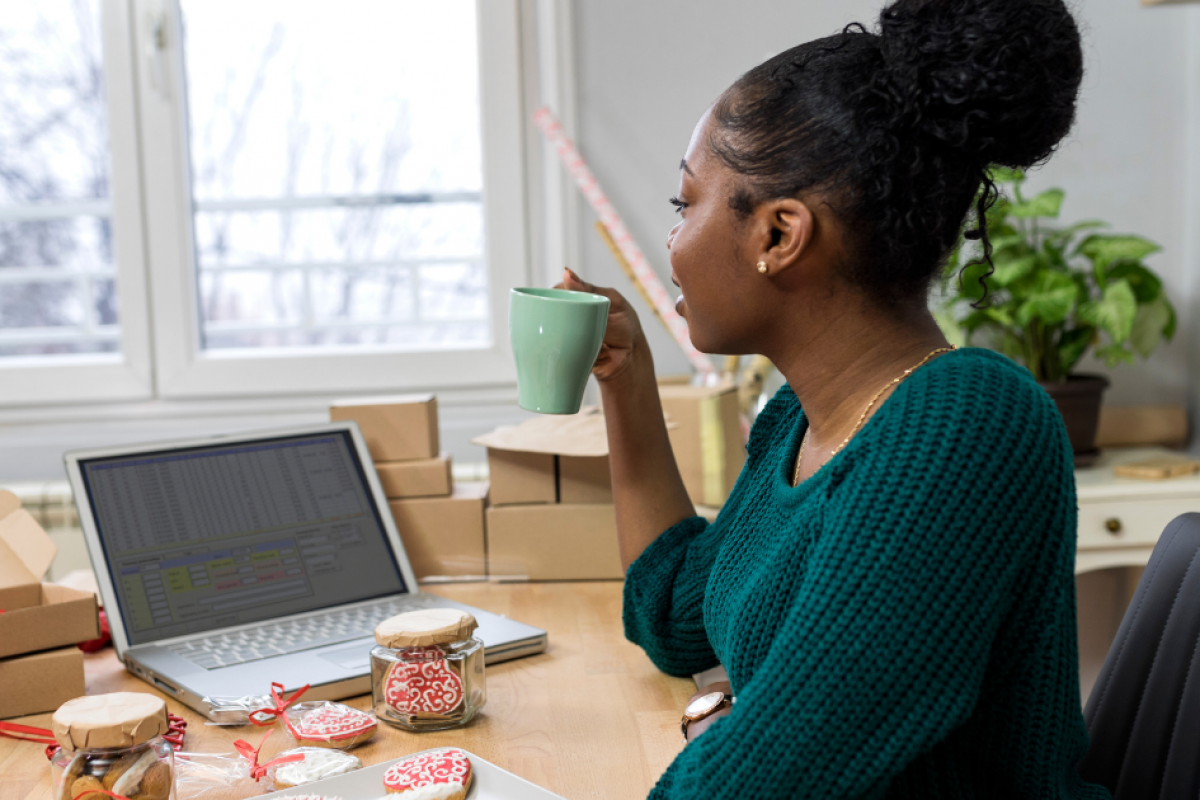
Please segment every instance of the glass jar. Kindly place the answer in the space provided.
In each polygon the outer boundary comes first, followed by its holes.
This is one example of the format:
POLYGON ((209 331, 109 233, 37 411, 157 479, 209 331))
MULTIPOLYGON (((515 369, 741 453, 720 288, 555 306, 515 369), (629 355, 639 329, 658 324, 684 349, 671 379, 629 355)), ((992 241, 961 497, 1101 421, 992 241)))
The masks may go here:
POLYGON ((169 726, 166 707, 161 698, 142 693, 114 693, 73 699, 58 709, 52 718, 52 729, 60 748, 51 759, 56 800, 110 800, 104 791, 132 800, 175 800, 175 768, 173 747, 163 737, 169 726))
POLYGON ((483 642, 472 634, 478 625, 472 615, 452 609, 430 609, 398 615, 380 623, 375 632, 378 645, 371 651, 373 699, 376 716, 382 721, 410 731, 440 730, 466 725, 486 703, 486 692, 483 642))
POLYGON ((170 743, 161 737, 155 737, 146 742, 123 748, 90 748, 72 751, 61 747, 50 760, 54 776, 55 796, 58 800, 72 800, 82 794, 81 800, 109 800, 109 796, 93 790, 103 789, 131 800, 174 800, 175 772, 174 751, 170 743))

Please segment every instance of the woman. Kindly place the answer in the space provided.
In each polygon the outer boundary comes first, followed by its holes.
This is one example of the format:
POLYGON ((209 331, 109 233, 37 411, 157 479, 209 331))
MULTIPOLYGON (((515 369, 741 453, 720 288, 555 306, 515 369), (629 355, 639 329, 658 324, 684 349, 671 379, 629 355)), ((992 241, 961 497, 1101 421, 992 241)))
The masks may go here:
POLYGON ((736 702, 691 712, 685 749, 657 783, 652 798, 1105 798, 1107 791, 1080 781, 1074 768, 1087 746, 1078 685, 1074 584, 1075 502, 1070 448, 1054 405, 1023 368, 987 350, 951 350, 927 309, 927 293, 979 195, 974 224, 995 192, 984 172, 992 164, 1024 168, 1045 161, 1072 124, 1083 64, 1078 31, 1062 0, 898 0, 883 10, 878 34, 859 27, 787 51, 742 76, 700 119, 684 157, 676 206, 682 216, 666 240, 692 342, 706 353, 765 353, 788 379, 754 424, 744 471, 715 524, 696 517, 673 460, 662 419, 650 354, 633 310, 618 293, 586 284, 568 270, 563 287, 606 294, 612 301, 605 343, 594 369, 606 409, 621 552, 627 569, 624 616, 627 634, 667 673, 685 676, 723 663, 736 702))

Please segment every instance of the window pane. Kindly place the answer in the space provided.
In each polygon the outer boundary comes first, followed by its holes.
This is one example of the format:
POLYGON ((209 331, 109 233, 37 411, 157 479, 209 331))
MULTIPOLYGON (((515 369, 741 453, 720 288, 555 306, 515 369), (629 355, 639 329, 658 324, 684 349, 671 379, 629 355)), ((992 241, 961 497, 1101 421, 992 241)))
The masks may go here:
POLYGON ((8 3, 0 20, 0 109, 0 357, 112 352, 119 348, 117 292, 113 262, 107 115, 104 92, 99 0, 40 0, 36 3, 8 3))
POLYGON ((203 341, 206 348, 381 346, 391 349, 438 349, 488 346, 491 340, 482 212, 482 173, 474 0, 428 3, 411 0, 347 0, 332 6, 325 0, 183 0, 195 241, 203 341))

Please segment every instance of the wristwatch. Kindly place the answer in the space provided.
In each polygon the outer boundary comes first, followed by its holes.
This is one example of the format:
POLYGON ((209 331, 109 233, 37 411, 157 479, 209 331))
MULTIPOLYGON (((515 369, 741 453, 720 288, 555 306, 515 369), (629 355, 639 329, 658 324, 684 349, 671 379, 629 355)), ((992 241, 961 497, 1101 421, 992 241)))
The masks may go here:
POLYGON ((706 718, 723 709, 731 707, 735 701, 734 697, 720 691, 714 691, 700 696, 691 701, 686 707, 681 722, 681 729, 686 744, 687 740, 687 733, 689 724, 706 718))

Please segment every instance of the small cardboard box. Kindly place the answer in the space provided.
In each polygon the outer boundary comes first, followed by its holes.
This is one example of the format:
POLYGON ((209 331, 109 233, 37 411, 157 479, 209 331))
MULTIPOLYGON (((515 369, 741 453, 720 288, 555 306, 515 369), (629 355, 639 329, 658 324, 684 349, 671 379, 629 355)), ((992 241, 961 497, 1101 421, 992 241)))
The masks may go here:
POLYGON ((659 391, 664 410, 676 424, 668 433, 677 464, 690 497, 694 503, 719 507, 726 499, 743 467, 746 455, 739 415, 737 389, 731 386, 712 387, 660 386, 659 391))
POLYGON ((555 505, 489 507, 487 511, 488 576, 538 580, 622 579, 624 575, 619 556, 614 506, 608 505, 555 505))
POLYGON ((417 578, 450 576, 461 577, 486 575, 484 508, 488 494, 488 484, 484 482, 455 484, 451 496, 443 497, 393 500, 389 505, 409 559, 417 578))
POLYGON ((409 461, 375 462, 374 466, 385 494, 390 499, 396 499, 420 497, 449 496, 452 490, 451 456, 443 454, 440 458, 409 461))
POLYGON ((545 415, 531 419, 517 426, 504 426, 471 442, 488 448, 490 479, 492 483, 491 502, 495 506, 538 503, 593 504, 612 503, 611 487, 608 475, 608 445, 605 418, 599 407, 585 407, 578 414, 565 416, 545 415))
POLYGON ((77 647, 71 647, 0 660, 0 686, 5 687, 0 693, 0 719, 54 711, 66 701, 85 694, 84 655, 77 647))
POLYGON ((438 458, 440 451, 437 402, 433 394, 357 399, 335 401, 330 408, 330 421, 354 420, 358 423, 374 462, 383 462, 438 458))
POLYGON ((490 486, 490 502, 495 505, 554 503, 558 500, 557 491, 555 454, 487 448, 490 486))
POLYGON ((558 456, 559 502, 563 504, 590 504, 611 505, 613 501, 609 461, 608 456, 558 456))
POLYGON ((74 644, 99 637, 99 625, 95 594, 41 582, 58 549, 30 514, 20 507, 20 499, 8 491, 0 491, 0 610, 0 658, 74 644))

